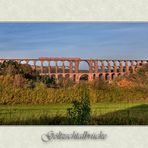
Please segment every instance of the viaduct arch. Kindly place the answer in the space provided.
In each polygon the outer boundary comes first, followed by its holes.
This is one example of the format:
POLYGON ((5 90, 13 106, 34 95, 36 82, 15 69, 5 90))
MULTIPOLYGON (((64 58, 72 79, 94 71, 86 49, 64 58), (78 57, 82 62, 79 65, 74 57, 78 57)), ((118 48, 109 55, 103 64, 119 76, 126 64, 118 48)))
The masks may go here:
POLYGON ((59 58, 45 57, 41 57, 37 59, 0 59, 0 63, 10 60, 15 61, 22 64, 28 64, 34 69, 38 70, 41 76, 42 75, 47 75, 51 77, 55 77, 57 80, 62 77, 65 78, 69 78, 75 81, 75 82, 79 82, 81 78, 85 75, 87 77, 88 81, 92 81, 94 79, 99 79, 112 80, 117 77, 120 76, 127 75, 130 73, 135 73, 137 69, 138 68, 142 66, 143 64, 148 63, 148 60, 125 60, 97 59, 90 59, 70 58, 59 58), (82 62, 86 63, 88 65, 88 69, 86 70, 82 70, 80 69, 80 65, 82 62))

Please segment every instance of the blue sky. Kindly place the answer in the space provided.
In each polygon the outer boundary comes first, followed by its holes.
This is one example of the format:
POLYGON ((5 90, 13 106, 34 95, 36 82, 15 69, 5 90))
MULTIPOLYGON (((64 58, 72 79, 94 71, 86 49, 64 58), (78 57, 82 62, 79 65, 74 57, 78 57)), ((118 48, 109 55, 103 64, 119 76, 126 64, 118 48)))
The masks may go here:
POLYGON ((148 23, 0 23, 0 58, 32 58, 45 57, 43 56, 50 57, 75 57, 86 58, 121 59, 148 59, 148 23))

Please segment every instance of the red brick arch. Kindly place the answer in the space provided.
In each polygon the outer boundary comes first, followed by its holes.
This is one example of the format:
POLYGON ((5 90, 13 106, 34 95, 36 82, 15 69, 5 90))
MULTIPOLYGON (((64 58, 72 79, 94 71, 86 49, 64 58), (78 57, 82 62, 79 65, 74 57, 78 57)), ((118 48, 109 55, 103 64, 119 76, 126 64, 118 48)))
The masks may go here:
POLYGON ((111 80, 118 76, 127 75, 131 72, 133 73, 141 66, 146 63, 148 63, 148 60, 127 60, 105 59, 91 59, 71 58, 64 58, 66 57, 61 58, 57 58, 41 57, 42 58, 34 59, 0 59, 0 63, 2 63, 9 60, 15 61, 22 64, 28 64, 40 72, 40 75, 45 75, 54 76, 57 80, 59 75, 63 77, 64 77, 67 75, 76 82, 79 82, 81 76, 86 75, 88 76, 88 81, 90 81, 94 79, 102 79, 108 78, 111 80), (83 61, 84 62, 88 65, 88 70, 87 74, 85 71, 80 71, 80 65, 83 61), (46 65, 45 63, 46 61, 46 65), (53 61, 53 65, 52 63, 53 61), (67 61, 67 65, 66 63, 67 61))

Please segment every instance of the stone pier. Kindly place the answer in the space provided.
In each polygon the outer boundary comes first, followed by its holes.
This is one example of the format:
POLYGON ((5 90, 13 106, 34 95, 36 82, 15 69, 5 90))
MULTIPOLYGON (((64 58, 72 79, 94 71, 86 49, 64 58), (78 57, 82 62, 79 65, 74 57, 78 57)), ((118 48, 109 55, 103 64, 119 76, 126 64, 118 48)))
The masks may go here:
POLYGON ((31 65, 32 68, 38 70, 40 73, 40 75, 47 75, 51 77, 55 77, 57 80, 61 78, 69 78, 75 81, 75 82, 79 82, 80 81, 82 77, 86 77, 88 81, 91 81, 95 79, 99 79, 112 80, 116 77, 124 75, 128 75, 130 73, 135 73, 137 69, 138 68, 143 65, 143 64, 148 63, 148 60, 126 60, 98 59, 91 59, 71 58, 55 58, 45 57, 41 57, 37 59, 0 59, 0 63, 10 60, 15 61, 22 64, 27 64, 31 65), (80 64, 84 62, 86 66, 87 64, 88 69, 80 70, 80 64))

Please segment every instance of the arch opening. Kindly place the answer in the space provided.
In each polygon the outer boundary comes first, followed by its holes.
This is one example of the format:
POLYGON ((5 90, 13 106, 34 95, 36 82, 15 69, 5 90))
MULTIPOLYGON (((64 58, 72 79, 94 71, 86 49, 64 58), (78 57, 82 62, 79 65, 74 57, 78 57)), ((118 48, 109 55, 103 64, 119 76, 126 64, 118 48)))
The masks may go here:
POLYGON ((62 61, 58 61, 57 63, 58 69, 58 73, 62 73, 63 72, 62 67, 62 61))
POLYGON ((107 72, 108 72, 108 63, 105 59, 104 64, 104 71, 107 72))
POLYGON ((98 72, 101 72, 102 70, 102 66, 101 61, 98 61, 98 72))
POLYGON ((41 61, 36 61, 36 70, 40 72, 39 73, 41 72, 41 61))
POLYGON ((104 76, 101 72, 101 74, 99 74, 99 80, 104 80, 104 76))
POLYGON ((62 80, 63 79, 63 75, 61 74, 58 75, 58 80, 62 80))
POLYGON ((88 81, 88 74, 82 74, 79 79, 81 81, 88 81))
POLYGON ((123 61, 123 72, 126 72, 126 61, 123 61))
POLYGON ((48 61, 43 61, 43 73, 48 73, 48 61))
POLYGON ((118 72, 120 72, 120 61, 116 61, 117 71, 118 72))
POLYGON ((28 65, 30 65, 32 69, 35 69, 35 65, 34 61, 30 61, 29 60, 28 65))
POLYGON ((75 63, 76 62, 72 61, 72 72, 75 73, 75 63))
POLYGON ((111 76, 111 78, 112 80, 116 78, 116 74, 114 72, 111 76))
POLYGON ((56 73, 56 66, 55 61, 50 61, 50 69, 51 73, 56 73))
POLYGON ((112 61, 110 61, 110 66, 111 72, 114 72, 114 62, 112 61))
POLYGON ((73 81, 76 81, 76 75, 74 73, 73 77, 73 81))
POLYGON ((93 80, 97 79, 96 78, 96 74, 93 74, 93 80))
POLYGON ((56 79, 56 75, 54 74, 53 73, 50 77, 50 78, 55 80, 56 79))
POLYGON ((106 73, 108 74, 105 74, 105 80, 110 80, 110 74, 106 73))
POLYGON ((66 79, 69 79, 70 77, 69 73, 68 75, 67 73, 65 76, 66 79))
POLYGON ((79 66, 79 73, 89 73, 89 63, 86 61, 80 61, 79 66))
POLYGON ((19 63, 23 64, 27 64, 27 61, 23 60, 19 63))
POLYGON ((69 73, 70 72, 69 68, 70 64, 69 61, 64 61, 65 69, 65 73, 69 73))

